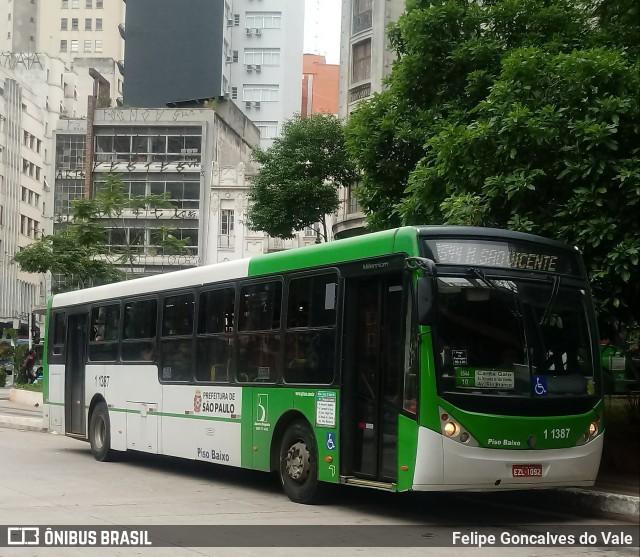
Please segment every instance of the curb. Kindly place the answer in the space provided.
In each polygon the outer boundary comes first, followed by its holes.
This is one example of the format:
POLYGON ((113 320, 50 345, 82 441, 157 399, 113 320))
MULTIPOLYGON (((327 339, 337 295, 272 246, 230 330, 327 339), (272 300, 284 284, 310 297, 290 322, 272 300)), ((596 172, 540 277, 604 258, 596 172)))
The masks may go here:
POLYGON ((613 517, 625 520, 632 520, 637 521, 640 516, 640 497, 615 493, 595 489, 572 488, 562 488, 548 491, 545 495, 545 503, 550 506, 556 506, 566 509, 570 509, 582 514, 598 515, 604 517, 613 517))
POLYGON ((13 429, 42 432, 46 432, 48 428, 44 427, 43 418, 33 418, 1 415, 0 418, 0 428, 13 429))

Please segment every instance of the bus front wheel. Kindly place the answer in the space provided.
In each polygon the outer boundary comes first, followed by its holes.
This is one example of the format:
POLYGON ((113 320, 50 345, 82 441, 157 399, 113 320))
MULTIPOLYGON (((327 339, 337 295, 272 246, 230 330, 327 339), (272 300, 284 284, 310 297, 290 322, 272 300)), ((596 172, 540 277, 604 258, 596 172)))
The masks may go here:
POLYGON ((303 504, 312 504, 318 501, 319 482, 318 477, 318 450, 316 441, 312 431, 304 421, 295 421, 288 428, 283 437, 280 449, 279 472, 282 485, 285 492, 292 501, 303 504))
POLYGON ((89 431, 89 438, 91 447, 91 451, 95 459, 102 462, 109 460, 111 455, 110 444, 110 423, 107 403, 101 402, 96 405, 91 417, 89 431))

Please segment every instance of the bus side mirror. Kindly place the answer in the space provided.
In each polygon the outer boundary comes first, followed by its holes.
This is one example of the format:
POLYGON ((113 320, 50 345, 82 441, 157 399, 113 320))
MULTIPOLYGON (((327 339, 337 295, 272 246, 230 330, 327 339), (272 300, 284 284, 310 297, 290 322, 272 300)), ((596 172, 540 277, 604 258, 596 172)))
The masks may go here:
POLYGON ((417 282, 417 302, 418 324, 424 326, 432 326, 434 313, 433 294, 433 277, 422 275, 417 282))

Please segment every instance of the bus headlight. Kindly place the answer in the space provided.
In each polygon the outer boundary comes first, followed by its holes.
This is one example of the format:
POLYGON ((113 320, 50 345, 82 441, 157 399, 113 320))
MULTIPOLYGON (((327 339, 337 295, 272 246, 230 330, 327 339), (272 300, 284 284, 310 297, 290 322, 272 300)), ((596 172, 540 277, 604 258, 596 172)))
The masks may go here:
POLYGON ((440 413, 441 433, 446 437, 468 446, 479 446, 479 444, 471 434, 458 422, 454 419, 446 412, 440 408, 440 413))
POLYGON ((591 441, 596 437, 597 437, 600 432, 599 423, 599 419, 596 419, 590 423, 587 429, 580 437, 576 443, 577 446, 584 445, 591 441))

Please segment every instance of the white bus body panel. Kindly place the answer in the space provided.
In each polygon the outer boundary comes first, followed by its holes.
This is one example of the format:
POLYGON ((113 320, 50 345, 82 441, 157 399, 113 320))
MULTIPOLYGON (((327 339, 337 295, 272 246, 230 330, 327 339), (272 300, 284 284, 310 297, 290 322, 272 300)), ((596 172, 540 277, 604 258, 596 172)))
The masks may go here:
POLYGON ((163 454, 233 466, 241 466, 241 437, 242 387, 183 385, 163 385, 163 407, 161 444, 163 454))
POLYGON ((602 434, 588 444, 571 448, 538 450, 511 450, 470 447, 454 441, 426 428, 420 427, 418 437, 418 444, 413 489, 419 491, 459 490, 474 491, 545 488, 565 486, 593 486, 599 467, 603 443, 602 434), (512 468, 513 464, 542 464, 542 478, 512 478, 512 468))
POLYGON ((64 381, 65 365, 49 365, 49 381, 48 385, 49 393, 48 403, 44 407, 44 425, 51 431, 60 434, 64 434, 65 428, 65 407, 64 409, 65 397, 64 381))

